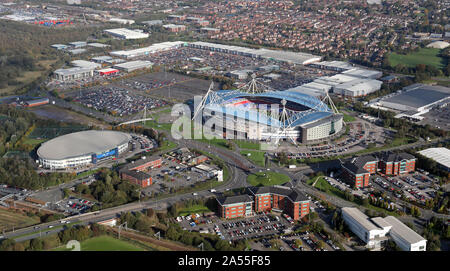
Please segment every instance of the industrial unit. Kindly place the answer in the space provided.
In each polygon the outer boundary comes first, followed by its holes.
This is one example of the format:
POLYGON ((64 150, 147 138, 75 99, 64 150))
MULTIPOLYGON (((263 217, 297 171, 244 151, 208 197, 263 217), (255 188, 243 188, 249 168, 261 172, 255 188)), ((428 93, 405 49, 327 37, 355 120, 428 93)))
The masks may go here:
POLYGON ((92 77, 94 74, 93 69, 88 68, 72 67, 74 68, 62 69, 58 69, 54 71, 55 78, 58 80, 63 81, 68 81, 86 78, 92 77))
POLYGON ((139 39, 148 38, 149 36, 149 34, 147 33, 143 33, 143 31, 133 30, 128 29, 124 28, 119 28, 115 29, 108 29, 103 31, 115 37, 122 39, 139 39))
POLYGON ((127 59, 145 56, 151 54, 159 52, 166 51, 178 48, 185 45, 187 43, 179 41, 174 41, 176 42, 165 42, 154 44, 150 46, 137 49, 130 50, 116 51, 111 52, 110 55, 117 57, 125 58, 127 59))
POLYGON ((428 241, 393 216, 369 218, 357 208, 349 207, 345 207, 341 209, 342 213, 342 217, 349 228, 356 235, 365 243, 367 248, 375 250, 380 250, 390 238, 396 243, 399 248, 405 251, 426 251, 426 242, 428 241))
POLYGON ((442 105, 450 101, 450 88, 441 86, 433 86, 421 84, 414 84, 404 88, 396 93, 385 96, 370 103, 369 106, 382 109, 389 110, 399 113, 396 117, 398 118, 402 117, 406 117, 420 120, 423 119, 422 115, 430 111, 435 106, 442 105))
POLYGON ((448 172, 450 172, 450 150, 446 148, 442 147, 438 147, 440 148, 429 148, 418 152, 419 154, 424 156, 435 161, 439 166, 439 167, 448 172))
POLYGON ((131 72, 135 70, 147 68, 151 68, 153 64, 152 62, 148 61, 129 61, 131 62, 127 62, 119 64, 114 65, 113 68, 128 72, 131 72))

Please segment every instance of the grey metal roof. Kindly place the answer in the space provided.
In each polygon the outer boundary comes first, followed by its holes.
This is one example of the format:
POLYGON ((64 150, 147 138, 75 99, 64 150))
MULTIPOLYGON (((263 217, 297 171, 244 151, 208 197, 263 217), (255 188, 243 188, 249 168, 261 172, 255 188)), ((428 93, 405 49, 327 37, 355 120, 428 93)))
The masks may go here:
POLYGON ((357 208, 351 207, 345 207, 341 209, 343 214, 344 213, 351 217, 362 227, 366 230, 369 231, 375 230, 379 230, 382 228, 380 228, 370 221, 368 217, 357 208))
POLYGON ((393 96, 382 101, 386 102, 399 104, 408 106, 416 108, 425 106, 439 101, 446 98, 450 98, 450 88, 435 86, 422 85, 418 84, 412 89, 408 91, 402 92, 401 94, 393 96))
POLYGON ((348 159, 343 163, 343 167, 344 167, 349 170, 355 174, 359 174, 368 173, 367 169, 362 168, 369 162, 374 162, 378 161, 378 159, 370 155, 365 155, 367 156, 362 156, 348 159))
POLYGON ((51 160, 60 160, 82 156, 97 153, 102 153, 115 148, 120 145, 127 143, 131 139, 130 135, 122 132, 110 131, 88 130, 90 131, 83 131, 69 134, 57 137, 42 144, 37 151, 38 157, 51 160))
POLYGON ((414 244, 421 241, 426 240, 421 236, 400 221, 396 218, 392 216, 388 216, 384 218, 385 221, 391 225, 392 225, 391 232, 394 232, 404 240, 411 244, 414 244))
POLYGON ((450 168, 450 150, 446 148, 442 147, 438 147, 440 148, 430 148, 417 152, 420 154, 428 158, 432 159, 438 163, 445 166, 445 167, 450 168))
POLYGON ((414 159, 416 158, 412 155, 404 152, 400 153, 384 152, 379 156, 380 160, 384 161, 385 162, 399 162, 403 160, 409 160, 414 159))
POLYGON ((120 172, 126 174, 139 180, 144 180, 150 178, 152 176, 144 172, 131 170, 127 170, 120 172))
POLYGON ((267 193, 280 195, 288 197, 290 199, 294 202, 305 201, 309 200, 304 193, 301 192, 294 188, 292 188, 284 186, 280 186, 275 185, 275 186, 253 187, 248 188, 254 195, 261 194, 267 194, 267 193))
POLYGON ((233 204, 249 202, 253 202, 252 198, 248 195, 237 195, 239 196, 223 197, 218 197, 217 200, 222 206, 225 205, 229 205, 233 204))

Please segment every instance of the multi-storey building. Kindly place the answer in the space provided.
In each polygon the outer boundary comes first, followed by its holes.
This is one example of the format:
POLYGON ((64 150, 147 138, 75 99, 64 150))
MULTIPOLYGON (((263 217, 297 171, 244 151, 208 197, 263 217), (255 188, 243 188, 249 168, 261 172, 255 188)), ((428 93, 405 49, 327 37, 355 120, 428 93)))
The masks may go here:
POLYGON ((277 211, 282 211, 291 216, 294 220, 298 220, 308 214, 310 209, 310 200, 302 193, 294 188, 282 186, 273 186, 269 187, 253 187, 249 188, 251 196, 247 195, 243 195, 223 198, 218 198, 217 200, 219 204, 219 216, 223 218, 234 218, 252 215, 256 212, 262 212, 274 210, 277 211))
POLYGON ((356 157, 342 162, 343 176, 347 182, 355 187, 363 188, 369 185, 370 175, 379 172, 385 175, 399 175, 409 173, 415 171, 415 162, 416 158, 412 155, 407 153, 395 153, 387 152, 376 156, 367 155, 367 156, 356 157))
POLYGON ((359 209, 351 207, 345 207, 341 209, 342 218, 351 231, 361 239, 365 243, 367 248, 374 250, 381 250, 390 238, 396 243, 399 248, 405 251, 426 251, 426 242, 428 241, 393 216, 369 218, 362 212, 359 209))
POLYGON ((349 183, 355 187, 359 187, 360 188, 365 187, 369 185, 370 175, 376 173, 377 169, 378 159, 374 157, 369 155, 370 156, 366 156, 356 157, 351 159, 343 163, 342 165, 344 177, 349 183))
POLYGON ((413 155, 406 153, 390 153, 388 152, 381 155, 379 159, 379 166, 380 172, 386 175, 399 175, 404 174, 415 171, 415 163, 416 159, 413 155))
POLYGON ((272 210, 283 211, 291 216, 294 220, 298 220, 303 217, 309 213, 309 199, 302 193, 294 188, 283 186, 272 186, 270 187, 256 187, 248 188, 254 197, 254 208, 255 212, 259 212, 268 211, 272 210))
POLYGON ((241 217, 251 216, 253 213, 253 199, 248 195, 237 195, 239 196, 225 197, 218 197, 217 200, 219 204, 218 213, 219 213, 219 217, 229 219, 241 217))
POLYGON ((143 188, 152 185, 152 178, 149 174, 140 171, 126 170, 121 173, 121 178, 125 180, 127 180, 131 183, 138 185, 143 188))

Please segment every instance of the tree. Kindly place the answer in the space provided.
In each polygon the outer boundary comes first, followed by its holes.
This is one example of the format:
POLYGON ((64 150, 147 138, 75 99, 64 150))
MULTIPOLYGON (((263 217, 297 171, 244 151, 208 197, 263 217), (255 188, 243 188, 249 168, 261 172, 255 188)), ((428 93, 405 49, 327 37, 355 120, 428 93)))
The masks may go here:
POLYGON ((43 249, 43 241, 39 238, 34 238, 36 239, 32 239, 30 244, 30 248, 33 250, 37 250, 38 251, 43 249))

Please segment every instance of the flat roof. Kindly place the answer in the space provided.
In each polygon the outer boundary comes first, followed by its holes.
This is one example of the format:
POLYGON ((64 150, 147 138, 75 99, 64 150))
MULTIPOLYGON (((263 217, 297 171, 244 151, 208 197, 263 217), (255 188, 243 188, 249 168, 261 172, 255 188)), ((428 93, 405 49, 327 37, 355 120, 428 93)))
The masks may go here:
POLYGON ((115 65, 114 67, 127 69, 138 68, 146 67, 148 66, 153 65, 153 63, 149 61, 141 61, 137 60, 139 61, 132 61, 119 64, 115 65))
POLYGON ((71 75, 73 75, 83 73, 90 72, 94 69, 89 68, 75 67, 71 68, 65 69, 58 69, 53 72, 56 74, 58 74, 66 76, 71 75))
POLYGON ((89 131, 84 131, 68 134, 54 138, 42 144, 37 151, 38 157, 51 160, 60 160, 78 157, 96 153, 102 153, 113 149, 120 145, 124 144, 131 140, 131 135, 121 132, 105 130, 87 130, 89 131))
POLYGON ((380 101, 381 103, 385 102, 403 105, 415 108, 423 107, 428 105, 445 99, 450 97, 450 88, 438 86, 431 86, 419 84, 415 84, 414 86, 410 86, 404 89, 407 90, 402 92, 401 93, 380 101))
POLYGON ((444 147, 440 147, 436 148, 430 148, 417 152, 420 154, 435 161, 440 164, 448 168, 450 168, 450 150, 444 147))
POLYGON ((123 36, 124 37, 127 39, 131 39, 146 38, 150 35, 149 34, 138 31, 133 30, 124 28, 117 28, 115 29, 111 29, 103 30, 106 32, 110 34, 123 36))
POLYGON ((94 62, 83 60, 74 60, 70 63, 74 66, 84 68, 95 69, 101 67, 101 64, 96 63, 94 62))
POLYGON ((388 216, 384 218, 385 221, 391 225, 392 225, 391 232, 393 231, 394 232, 404 240, 411 244, 413 244, 426 240, 421 236, 413 230, 404 224, 399 220, 396 218, 392 216, 388 216))

